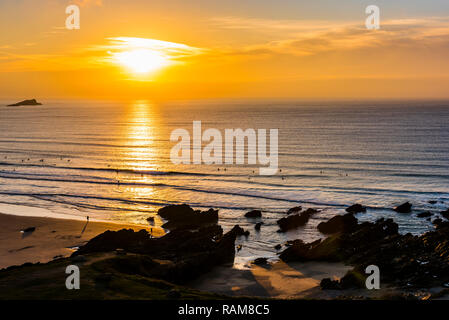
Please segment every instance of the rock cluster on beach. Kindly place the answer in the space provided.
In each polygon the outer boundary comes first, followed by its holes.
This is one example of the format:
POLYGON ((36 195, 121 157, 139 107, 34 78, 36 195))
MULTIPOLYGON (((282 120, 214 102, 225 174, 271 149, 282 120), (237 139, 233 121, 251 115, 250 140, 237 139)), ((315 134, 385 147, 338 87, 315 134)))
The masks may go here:
MULTIPOLYGON (((88 275, 83 286, 89 288, 85 293, 88 298, 99 295, 106 298, 116 298, 128 291, 127 297, 137 297, 134 288, 160 299, 165 298, 206 297, 206 295, 193 292, 181 286, 223 264, 231 264, 242 245, 236 246, 236 237, 249 235, 249 231, 237 225, 225 234, 218 224, 218 210, 195 210, 187 205, 171 205, 158 210, 159 216, 166 221, 163 227, 171 231, 158 239, 145 230, 135 231, 126 229, 105 232, 93 238, 82 246, 69 258, 60 257, 47 264, 29 264, 0 271, 0 287, 9 288, 6 284, 18 283, 15 294, 21 294, 21 284, 38 282, 45 293, 52 297, 70 294, 65 291, 59 291, 61 286, 50 286, 54 281, 51 275, 68 264, 75 264, 83 267, 82 274, 88 275)), ((354 267, 339 280, 327 278, 321 280, 321 289, 343 290, 355 288, 365 288, 366 266, 375 265, 380 269, 382 286, 386 285, 402 290, 449 286, 449 222, 439 218, 434 220, 435 229, 420 236, 399 233, 397 224, 391 219, 380 219, 374 222, 359 222, 355 215, 364 212, 365 207, 357 204, 346 208, 347 214, 335 216, 317 225, 317 229, 328 237, 307 243, 299 239, 290 241, 283 246, 279 244, 274 247, 284 263, 317 261, 324 262, 340 262, 354 267)), ((307 224, 310 218, 319 211, 313 208, 305 209, 297 207, 290 209, 277 223, 283 232, 307 224)), ((265 257, 257 257, 252 262, 252 266, 269 270, 272 263, 265 257)), ((252 210, 247 216, 254 220, 256 232, 262 225, 260 210, 252 210)), ((440 213, 446 219, 449 214, 447 210, 440 213)), ((420 216, 428 217, 427 211, 420 216)), ((7 293, 0 291, 0 296, 7 293)))
POLYGON ((359 213, 363 213, 367 211, 366 207, 365 207, 360 204, 354 204, 347 208, 346 207, 346 212, 355 214, 359 213))
POLYGON ((395 211, 399 213, 410 213, 412 208, 412 204, 408 202, 406 202, 394 208, 394 212, 395 211))
MULTIPOLYGON (((278 223, 280 230, 278 231, 283 232, 303 226, 309 221, 310 217, 318 212, 318 210, 311 208, 308 209, 297 214, 287 216, 278 220, 277 225, 278 223)), ((296 212, 299 210, 295 210, 291 212, 296 212)), ((295 207, 297 208, 292 208, 294 209, 301 208, 299 207, 295 207)))
POLYGON ((206 211, 195 210, 185 204, 180 205, 172 205, 161 208, 158 212, 159 216, 169 221, 162 226, 163 228, 168 229, 173 229, 181 227, 186 228, 195 228, 202 225, 213 224, 211 225, 218 223, 218 210, 210 209, 206 211))
POLYGON ((262 216, 262 212, 259 210, 254 210, 247 212, 245 215, 245 217, 250 218, 261 218, 262 216))
POLYGON ((317 226, 318 230, 324 234, 330 234, 340 232, 349 232, 353 230, 357 227, 358 221, 351 212, 342 216, 339 215, 332 218, 326 222, 322 222, 317 226))
POLYGON ((375 222, 353 223, 358 220, 348 214, 339 218, 334 217, 324 225, 328 225, 333 219, 335 227, 332 231, 338 231, 327 238, 308 243, 298 240, 290 242, 290 246, 279 255, 284 262, 301 261, 326 261, 333 262, 340 261, 355 267, 339 281, 323 279, 321 286, 327 289, 344 289, 351 287, 363 286, 366 277, 365 268, 369 265, 375 265, 380 268, 383 282, 406 288, 423 288, 435 286, 441 286, 449 281, 449 222, 440 222, 435 231, 428 232, 420 236, 414 236, 410 234, 401 235, 398 231, 398 225, 391 219, 380 219, 375 222))
POLYGON ((134 256, 124 256, 118 261, 111 261, 110 269, 119 268, 119 272, 126 272, 127 268, 132 274, 139 273, 148 277, 153 277, 166 280, 175 283, 182 283, 206 272, 215 266, 224 263, 232 263, 235 255, 235 238, 242 233, 241 228, 235 227, 225 235, 219 225, 198 228, 200 229, 192 231, 188 229, 178 228, 160 238, 152 238, 148 232, 144 230, 137 232, 131 230, 107 231, 92 239, 72 255, 75 256, 84 256, 95 253, 114 252, 119 249, 134 256))
POLYGON ((124 257, 116 267, 128 266, 131 272, 136 272, 136 268, 146 276, 159 278, 175 283, 182 283, 206 272, 218 265, 225 263, 232 263, 235 255, 235 241, 237 236, 246 236, 250 233, 237 225, 224 235, 223 230, 217 223, 218 219, 218 211, 211 209, 207 211, 195 211, 187 205, 174 205, 161 208, 158 213, 162 217, 170 221, 164 225, 172 231, 161 238, 153 238, 145 229, 138 232, 131 230, 107 231, 92 239, 73 254, 73 256, 86 255, 102 252, 115 252, 119 249, 127 253, 139 255, 129 259, 124 257), (140 267, 132 267, 131 264, 135 264, 140 267))

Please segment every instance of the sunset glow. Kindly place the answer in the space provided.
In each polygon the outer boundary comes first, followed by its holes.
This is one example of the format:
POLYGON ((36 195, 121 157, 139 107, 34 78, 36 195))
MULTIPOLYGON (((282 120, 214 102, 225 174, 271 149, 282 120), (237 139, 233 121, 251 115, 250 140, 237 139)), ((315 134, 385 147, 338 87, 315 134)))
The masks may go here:
POLYGON ((148 73, 156 71, 170 64, 170 60, 157 52, 145 49, 138 49, 140 50, 135 50, 116 53, 114 55, 115 60, 116 58, 117 63, 126 67, 130 70, 135 73, 148 73))
MULTIPOLYGON (((229 98, 350 98, 446 98, 449 84, 449 65, 447 40, 449 36, 449 14, 440 7, 449 5, 439 0, 439 11, 412 11, 408 1, 400 1, 404 6, 403 11, 388 3, 382 7, 381 26, 379 30, 367 30, 365 26, 365 7, 325 3, 319 10, 305 1, 295 1, 281 6, 266 0, 261 2, 256 13, 239 6, 230 7, 224 2, 206 2, 201 11, 193 10, 195 4, 174 0, 172 4, 137 1, 127 7, 124 1, 88 1, 78 2, 81 6, 81 24, 79 29, 67 30, 64 25, 66 3, 55 1, 44 1, 38 8, 35 1, 25 0, 23 5, 30 9, 17 15, 6 15, 0 22, 0 28, 7 30, 18 20, 31 23, 1 34, 0 39, 0 79, 1 95, 6 98, 22 94, 25 85, 30 96, 88 98, 134 98, 151 100, 229 98), (25 13, 37 10, 47 12, 48 19, 41 19, 39 25, 25 13)), ((0 4, 1 12, 17 12, 15 1, 8 0, 0 4)))

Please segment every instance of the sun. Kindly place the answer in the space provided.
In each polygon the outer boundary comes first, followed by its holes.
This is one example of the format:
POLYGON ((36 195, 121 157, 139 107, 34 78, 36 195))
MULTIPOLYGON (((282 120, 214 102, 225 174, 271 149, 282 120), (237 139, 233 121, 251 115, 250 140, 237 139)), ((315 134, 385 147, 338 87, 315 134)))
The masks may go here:
POLYGON ((96 46, 107 54, 104 58, 100 58, 100 61, 124 68, 128 74, 125 80, 153 81, 161 70, 173 66, 187 64, 188 60, 203 53, 203 49, 189 46, 184 44, 153 39, 129 37, 115 37, 111 38, 107 38, 108 44, 96 46))
POLYGON ((114 57, 116 62, 130 70, 132 73, 139 74, 146 74, 153 73, 171 64, 171 62, 169 58, 165 56, 160 52, 154 50, 148 49, 132 49, 134 50, 125 51, 114 53, 114 57))

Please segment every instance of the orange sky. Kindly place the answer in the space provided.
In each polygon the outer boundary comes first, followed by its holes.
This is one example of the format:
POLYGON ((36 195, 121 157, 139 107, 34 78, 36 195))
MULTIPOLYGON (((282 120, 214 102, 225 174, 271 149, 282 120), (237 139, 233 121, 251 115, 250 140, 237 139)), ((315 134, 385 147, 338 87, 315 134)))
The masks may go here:
MULTIPOLYGON (((226 6, 198 0, 189 3, 172 0, 163 2, 151 1, 86 0, 77 1, 81 9, 81 30, 65 30, 65 6, 74 2, 61 0, 35 1, 28 0, 16 1, 4 0, 0 5, 0 99, 38 98, 43 99, 56 98, 141 99, 262 98, 449 98, 449 11, 430 11, 425 15, 381 6, 381 30, 366 30, 364 5, 350 6, 351 1, 347 1, 347 12, 330 11, 324 0, 322 9, 316 3, 309 13, 304 9, 293 16, 287 5, 294 2, 286 1, 286 8, 272 9, 274 1, 261 0, 258 6, 242 5, 226 6)), ((443 2, 434 0, 435 7, 443 2)))

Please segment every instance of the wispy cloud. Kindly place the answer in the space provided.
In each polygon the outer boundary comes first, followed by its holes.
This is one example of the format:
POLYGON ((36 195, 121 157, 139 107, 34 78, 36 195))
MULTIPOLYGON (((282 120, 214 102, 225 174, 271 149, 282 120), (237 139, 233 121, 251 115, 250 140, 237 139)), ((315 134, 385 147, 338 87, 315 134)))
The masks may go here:
MULTIPOLYGON (((20 71, 49 71, 70 70, 86 68, 101 68, 107 66, 111 66, 118 54, 135 50, 144 50, 153 52, 161 56, 172 64, 182 64, 190 59, 206 52, 208 50, 179 43, 144 38, 122 37, 113 37, 105 39, 105 43, 92 45, 82 48, 74 49, 72 47, 70 53, 64 52, 49 54, 19 53, 0 51, 0 67, 3 72, 20 71)), ((5 46, 3 49, 9 48, 5 46)))
POLYGON ((100 56, 103 51, 107 55, 95 61, 98 63, 115 63, 117 58, 125 52, 139 51, 140 52, 144 51, 159 56, 171 64, 178 64, 186 62, 190 58, 195 57, 205 52, 206 50, 184 44, 153 39, 129 37, 114 37, 110 38, 107 38, 108 43, 103 45, 96 45, 89 48, 90 51, 95 52, 100 56))
POLYGON ((80 6, 90 6, 88 5, 102 6, 103 4, 103 0, 75 0, 74 3, 80 6))
POLYGON ((289 54, 303 56, 318 54, 322 52, 349 50, 372 47, 406 47, 439 46, 449 44, 449 17, 443 18, 406 19, 383 21, 380 30, 367 30, 363 23, 357 22, 334 23, 315 21, 272 20, 262 19, 248 19, 227 17, 212 19, 216 26, 220 28, 231 29, 237 29, 248 32, 272 35, 277 35, 277 39, 238 48, 232 50, 227 54, 248 55, 289 54))

